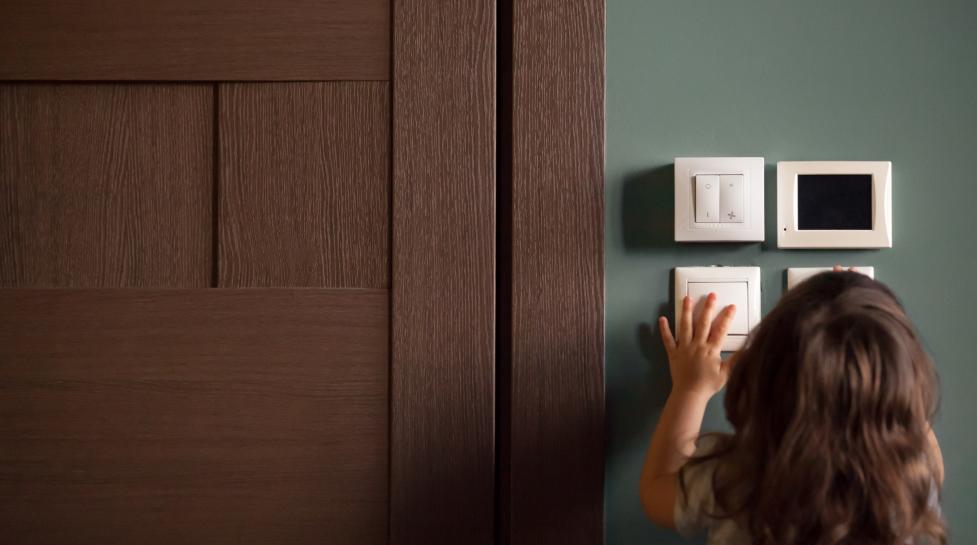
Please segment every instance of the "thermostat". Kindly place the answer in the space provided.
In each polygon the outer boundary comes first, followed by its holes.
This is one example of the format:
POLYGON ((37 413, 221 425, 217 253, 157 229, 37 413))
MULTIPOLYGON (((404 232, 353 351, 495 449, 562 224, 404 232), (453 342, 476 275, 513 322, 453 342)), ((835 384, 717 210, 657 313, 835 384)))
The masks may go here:
POLYGON ((762 157, 681 157, 674 160, 675 217, 674 230, 676 241, 764 241, 764 161, 762 157))
POLYGON ((887 248, 892 247, 892 196, 891 163, 886 161, 794 162, 784 161, 777 164, 778 212, 778 248, 887 248))

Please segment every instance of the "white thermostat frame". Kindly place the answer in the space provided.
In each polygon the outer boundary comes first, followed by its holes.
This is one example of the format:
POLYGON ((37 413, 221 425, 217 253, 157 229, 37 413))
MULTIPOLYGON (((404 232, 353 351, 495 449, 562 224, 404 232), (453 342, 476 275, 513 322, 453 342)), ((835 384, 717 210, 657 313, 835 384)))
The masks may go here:
POLYGON ((674 239, 679 242, 727 242, 732 241, 755 242, 764 240, 764 159, 760 157, 679 157, 674 159, 674 239), (695 175, 744 175, 744 207, 745 221, 740 223, 704 223, 695 221, 695 204, 694 197, 695 175))
POLYGON ((777 163, 777 216, 778 248, 892 248, 892 190, 891 161, 782 161, 777 163), (872 175, 873 228, 869 230, 797 230, 797 183, 798 175, 823 174, 872 175))

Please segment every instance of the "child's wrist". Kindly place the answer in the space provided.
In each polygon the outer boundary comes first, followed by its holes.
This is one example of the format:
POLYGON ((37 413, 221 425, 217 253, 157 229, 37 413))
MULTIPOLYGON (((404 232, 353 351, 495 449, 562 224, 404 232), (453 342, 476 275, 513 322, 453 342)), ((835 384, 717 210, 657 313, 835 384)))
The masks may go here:
POLYGON ((690 401, 698 401, 703 403, 707 402, 716 392, 710 392, 707 388, 688 386, 679 386, 673 385, 671 389, 670 395, 677 398, 686 399, 690 401))

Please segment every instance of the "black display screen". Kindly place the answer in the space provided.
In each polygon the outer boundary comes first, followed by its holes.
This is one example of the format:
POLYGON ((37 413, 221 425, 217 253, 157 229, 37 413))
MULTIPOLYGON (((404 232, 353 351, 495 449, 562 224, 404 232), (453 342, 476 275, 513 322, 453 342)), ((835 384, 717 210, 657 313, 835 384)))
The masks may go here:
POLYGON ((873 225, 872 202, 872 174, 800 174, 797 180, 797 218, 799 230, 871 230, 873 225))

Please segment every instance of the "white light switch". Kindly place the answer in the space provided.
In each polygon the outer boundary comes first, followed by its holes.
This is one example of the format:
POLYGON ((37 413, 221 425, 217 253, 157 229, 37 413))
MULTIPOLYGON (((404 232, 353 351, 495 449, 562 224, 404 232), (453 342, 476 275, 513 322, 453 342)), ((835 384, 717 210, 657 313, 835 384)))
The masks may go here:
POLYGON ((695 214, 697 223, 716 222, 720 222, 720 191, 719 186, 720 180, 720 176, 716 175, 697 175, 695 178, 696 182, 695 195, 695 214))
MULTIPOLYGON (((819 273, 833 270, 833 267, 806 267, 804 268, 788 268, 787 273, 787 289, 791 289, 803 281, 819 273)), ((874 267, 870 266, 854 266, 854 271, 865 275, 874 279, 874 267)), ((853 267, 845 266, 844 269, 847 270, 853 267)))
POLYGON ((675 200, 674 229, 675 240, 681 242, 764 241, 764 159, 760 157, 676 157, 674 161, 674 196, 675 200))
POLYGON ((709 293, 715 293, 717 297, 716 304, 716 312, 731 304, 736 305, 736 313, 727 334, 738 335, 745 335, 749 332, 748 307, 748 287, 747 282, 743 282, 688 282, 688 294, 692 299, 695 305, 693 315, 695 319, 700 315, 709 293))
POLYGON ((695 305, 693 312, 697 317, 702 309, 706 298, 710 292, 717 293, 717 311, 729 304, 736 304, 736 313, 721 350, 728 351, 737 350, 742 346, 748 334, 760 322, 760 267, 680 267, 675 269, 675 293, 676 319, 681 315, 683 298, 687 295, 691 297, 695 305))
POLYGON ((744 206, 744 175, 722 175, 720 178, 720 221, 726 223, 740 223, 744 222, 745 213, 744 206))

